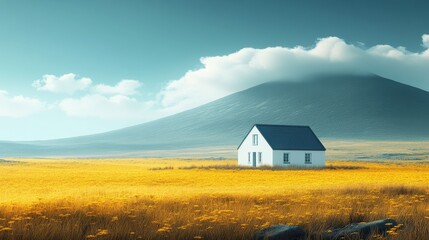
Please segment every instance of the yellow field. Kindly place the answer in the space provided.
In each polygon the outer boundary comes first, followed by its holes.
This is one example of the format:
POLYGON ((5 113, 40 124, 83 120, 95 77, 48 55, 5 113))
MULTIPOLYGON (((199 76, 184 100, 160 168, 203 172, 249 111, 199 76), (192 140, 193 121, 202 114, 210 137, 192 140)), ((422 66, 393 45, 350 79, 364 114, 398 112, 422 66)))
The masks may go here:
POLYGON ((386 161, 376 163, 336 161, 327 162, 328 169, 259 170, 222 167, 236 165, 236 160, 213 161, 209 160, 148 159, 18 159, 16 163, 0 163, 0 239, 84 239, 88 238, 109 239, 249 239, 254 231, 263 227, 280 223, 296 224, 316 235, 327 229, 342 226, 352 222, 368 221, 388 217, 398 220, 404 226, 388 235, 388 239, 428 239, 422 236, 429 236, 429 162, 423 161, 394 163, 386 161))

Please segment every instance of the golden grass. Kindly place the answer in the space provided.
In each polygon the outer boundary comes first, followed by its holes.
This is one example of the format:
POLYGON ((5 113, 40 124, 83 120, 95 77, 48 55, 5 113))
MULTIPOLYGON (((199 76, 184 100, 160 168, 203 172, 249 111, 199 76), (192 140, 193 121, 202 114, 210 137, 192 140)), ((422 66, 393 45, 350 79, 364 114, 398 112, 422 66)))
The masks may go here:
POLYGON ((235 160, 210 161, 168 159, 19 159, 20 163, 5 163, 0 166, 0 239, 201 239, 249 239, 254 231, 269 225, 282 223, 299 225, 312 234, 319 235, 326 229, 343 226, 351 222, 367 221, 389 217, 396 219, 403 227, 389 234, 387 239, 426 239, 429 234, 429 164, 420 162, 357 162, 335 161, 328 162, 329 169, 259 170, 219 167, 235 165, 235 160))

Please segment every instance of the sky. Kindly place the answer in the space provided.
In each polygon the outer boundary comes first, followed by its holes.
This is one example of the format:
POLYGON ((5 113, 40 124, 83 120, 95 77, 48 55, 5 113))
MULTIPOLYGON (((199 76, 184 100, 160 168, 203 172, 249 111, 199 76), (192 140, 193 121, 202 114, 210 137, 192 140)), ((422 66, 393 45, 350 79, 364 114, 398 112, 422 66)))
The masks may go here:
POLYGON ((103 1, 99 0, 47 1, 0 0, 0 140, 35 140, 61 138, 98 133, 138 124, 186 110, 267 81, 300 79, 311 74, 344 72, 377 74, 429 91, 429 18, 427 1, 368 0, 364 1, 308 1, 253 0, 217 1, 189 0, 185 1, 103 1))

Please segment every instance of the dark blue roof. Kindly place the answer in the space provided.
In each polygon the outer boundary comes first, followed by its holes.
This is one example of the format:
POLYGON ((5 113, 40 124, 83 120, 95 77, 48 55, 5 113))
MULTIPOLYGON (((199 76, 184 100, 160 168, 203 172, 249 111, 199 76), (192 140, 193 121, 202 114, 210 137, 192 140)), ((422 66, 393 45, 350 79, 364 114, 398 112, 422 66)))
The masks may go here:
POLYGON ((320 141, 309 126, 278 125, 254 124, 261 133, 273 150, 321 150, 326 150, 322 143, 320 141))

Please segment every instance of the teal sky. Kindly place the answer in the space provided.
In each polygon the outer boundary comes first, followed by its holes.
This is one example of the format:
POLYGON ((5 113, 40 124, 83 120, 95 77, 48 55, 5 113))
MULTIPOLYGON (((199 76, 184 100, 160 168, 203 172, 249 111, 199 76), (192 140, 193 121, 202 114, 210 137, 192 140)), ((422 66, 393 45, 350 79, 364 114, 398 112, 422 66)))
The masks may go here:
MULTIPOLYGON (((106 1, 97 0, 72 1, 34 1, 0 0, 0 90, 5 91, 11 96, 24 96, 45 102, 47 110, 40 113, 18 117, 0 116, 0 140, 26 140, 65 137, 97 133, 147 121, 151 117, 133 118, 100 118, 92 116, 69 116, 54 106, 65 98, 82 97, 91 92, 78 92, 73 96, 37 90, 32 84, 47 74, 58 76, 73 72, 78 78, 87 77, 92 80, 92 86, 101 84, 113 86, 123 79, 138 80, 142 85, 132 99, 139 101, 152 101, 170 81, 180 79, 187 71, 202 68, 201 57, 227 55, 246 47, 261 48, 280 46, 287 47, 302 46, 313 47, 319 38, 334 36, 344 39, 348 43, 364 48, 384 44, 396 47, 402 46, 413 52, 421 52, 425 49, 422 45, 422 35, 429 33, 429 3, 425 1, 346 1, 342 0, 332 1, 206 1, 197 0, 181 1, 106 1)), ((5 106, 0 97, 0 109, 5 106)))

